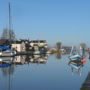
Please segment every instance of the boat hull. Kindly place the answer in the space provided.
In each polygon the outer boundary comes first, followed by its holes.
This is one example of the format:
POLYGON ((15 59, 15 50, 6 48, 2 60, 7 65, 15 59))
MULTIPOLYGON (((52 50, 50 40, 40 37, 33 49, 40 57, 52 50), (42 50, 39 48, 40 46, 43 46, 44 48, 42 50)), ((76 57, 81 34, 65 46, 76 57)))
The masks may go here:
POLYGON ((81 56, 79 55, 73 55, 75 56, 70 56, 69 59, 72 60, 81 60, 81 56))

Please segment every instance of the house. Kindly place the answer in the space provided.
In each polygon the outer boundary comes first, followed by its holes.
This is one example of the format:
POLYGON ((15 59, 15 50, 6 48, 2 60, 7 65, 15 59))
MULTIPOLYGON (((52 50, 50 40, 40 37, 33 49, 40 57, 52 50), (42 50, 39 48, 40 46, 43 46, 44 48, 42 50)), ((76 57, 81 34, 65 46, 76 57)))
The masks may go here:
POLYGON ((46 40, 32 40, 31 42, 30 40, 30 44, 33 48, 33 46, 43 47, 47 48, 47 44, 46 40))
POLYGON ((17 41, 13 43, 12 42, 11 47, 18 52, 22 52, 26 51, 25 42, 23 41, 17 41))
POLYGON ((18 52, 31 51, 46 51, 48 46, 47 47, 47 43, 46 40, 31 40, 33 41, 25 40, 20 40, 18 41, 17 41, 11 44, 12 48, 14 49, 18 52))

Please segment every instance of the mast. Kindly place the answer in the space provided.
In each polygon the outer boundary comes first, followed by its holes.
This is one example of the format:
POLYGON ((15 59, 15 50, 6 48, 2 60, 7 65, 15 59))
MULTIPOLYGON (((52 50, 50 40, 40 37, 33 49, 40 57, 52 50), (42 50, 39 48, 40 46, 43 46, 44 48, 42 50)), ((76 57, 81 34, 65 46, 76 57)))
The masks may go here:
POLYGON ((9 40, 12 41, 10 40, 15 40, 15 34, 12 28, 12 22, 11 9, 11 5, 9 1, 9 40))
POLYGON ((9 1, 8 6, 8 28, 4 29, 2 35, 2 37, 1 38, 6 40, 13 41, 15 40, 15 34, 12 28, 12 21, 11 10, 11 6, 9 1))
POLYGON ((11 40, 11 32, 10 34, 11 30, 11 10, 10 1, 9 3, 9 36, 10 38, 9 39, 11 40))

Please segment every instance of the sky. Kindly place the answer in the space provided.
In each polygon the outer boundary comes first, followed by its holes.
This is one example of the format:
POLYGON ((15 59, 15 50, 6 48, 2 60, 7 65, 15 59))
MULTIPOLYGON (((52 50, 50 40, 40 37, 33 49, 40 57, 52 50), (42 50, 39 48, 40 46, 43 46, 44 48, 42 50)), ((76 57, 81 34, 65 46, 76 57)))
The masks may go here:
POLYGON ((54 44, 59 41, 63 43, 65 45, 76 45, 82 42, 86 43, 86 44, 90 45, 89 35, 90 33, 90 0, 4 0, 0 0, 0 36, 2 33, 3 29, 7 27, 8 29, 8 3, 9 1, 11 2, 11 6, 12 22, 13 29, 15 32, 16 36, 18 39, 23 38, 28 39, 28 38, 32 40, 48 40, 46 41, 50 44, 54 44))

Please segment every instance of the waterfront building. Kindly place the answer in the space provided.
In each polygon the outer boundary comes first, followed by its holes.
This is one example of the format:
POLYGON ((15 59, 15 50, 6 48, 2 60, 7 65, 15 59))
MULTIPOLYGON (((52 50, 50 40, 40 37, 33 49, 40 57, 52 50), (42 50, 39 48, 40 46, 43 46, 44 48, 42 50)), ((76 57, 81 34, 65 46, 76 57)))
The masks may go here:
POLYGON ((39 47, 43 47, 47 48, 47 44, 46 40, 32 40, 31 42, 30 40, 30 45, 33 47, 37 45, 39 47))
POLYGON ((25 42, 20 41, 16 41, 16 42, 11 44, 12 48, 18 52, 22 52, 26 51, 25 42))

